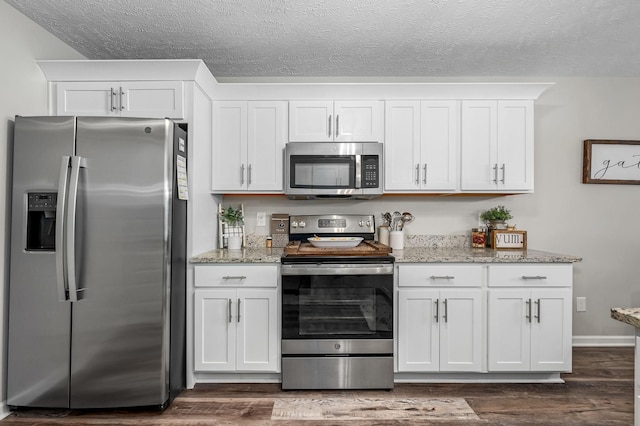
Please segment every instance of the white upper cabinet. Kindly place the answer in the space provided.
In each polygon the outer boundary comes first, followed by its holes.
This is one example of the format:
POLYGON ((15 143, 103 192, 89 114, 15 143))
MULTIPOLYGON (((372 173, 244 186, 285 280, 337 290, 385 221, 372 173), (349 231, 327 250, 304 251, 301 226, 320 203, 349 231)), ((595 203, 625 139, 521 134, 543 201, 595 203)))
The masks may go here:
POLYGON ((212 192, 283 192, 283 151, 286 141, 286 101, 219 101, 213 103, 212 178, 212 192))
POLYGON ((461 191, 503 191, 532 192, 534 187, 533 134, 533 100, 518 100, 508 101, 504 100, 472 101, 462 101, 461 124, 461 191))
POLYGON ((57 82, 55 90, 55 115, 105 116, 144 117, 181 119, 185 118, 184 109, 184 90, 182 81, 142 81, 128 82, 124 81, 116 82, 112 81, 96 82, 57 82))
POLYGON ((383 117, 383 101, 289 101, 289 142, 382 142, 384 117, 383 117))
POLYGON ((399 101, 385 101, 385 191, 453 191, 457 188, 459 124, 459 102, 454 100, 412 101, 399 101))

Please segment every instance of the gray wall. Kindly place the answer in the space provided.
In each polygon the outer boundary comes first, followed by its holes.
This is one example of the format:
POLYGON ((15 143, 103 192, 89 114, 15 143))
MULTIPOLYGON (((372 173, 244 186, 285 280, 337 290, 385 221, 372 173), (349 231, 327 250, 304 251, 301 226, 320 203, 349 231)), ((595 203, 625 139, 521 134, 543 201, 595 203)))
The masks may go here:
POLYGON ((3 367, 0 371, 0 401, 5 401, 5 388, 4 371, 6 348, 6 306, 8 265, 6 261, 9 231, 7 220, 7 205, 8 189, 7 185, 8 145, 11 135, 11 122, 16 115, 47 115, 47 83, 35 60, 40 59, 84 59, 81 55, 16 11, 4 2, 0 0, 0 57, 2 61, 0 68, 0 80, 3 88, 0 100, 0 221, 3 225, 0 229, 0 239, 4 244, 0 244, 0 274, 2 285, 0 296, 0 327, 3 345, 0 354, 0 362, 3 367))

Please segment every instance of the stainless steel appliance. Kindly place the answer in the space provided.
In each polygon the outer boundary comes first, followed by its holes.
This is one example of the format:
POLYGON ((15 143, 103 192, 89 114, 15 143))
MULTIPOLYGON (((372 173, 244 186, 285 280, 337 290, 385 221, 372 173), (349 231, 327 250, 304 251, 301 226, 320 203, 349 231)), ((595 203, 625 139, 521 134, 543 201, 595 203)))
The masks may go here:
MULTIPOLYGON (((363 389, 368 388, 393 389, 393 256, 377 254, 373 249, 369 255, 347 248, 318 251, 308 255, 283 255, 281 260, 282 286, 282 389, 363 389)), ((368 240, 373 240, 375 225, 373 216, 347 215, 290 216, 290 239, 306 241, 309 236, 331 237, 360 236, 368 240)))
POLYGON ((381 196, 383 192, 382 184, 383 168, 383 144, 374 142, 364 143, 311 143, 307 142, 299 143, 295 142, 286 144, 285 151, 285 193, 291 199, 338 198, 372 199, 381 196))
POLYGON ((166 119, 53 117, 16 117, 14 131, 8 337, 7 404, 12 407, 97 408, 143 406, 165 407, 185 385, 185 360, 186 201, 178 196, 186 178, 187 142, 186 130, 166 119))

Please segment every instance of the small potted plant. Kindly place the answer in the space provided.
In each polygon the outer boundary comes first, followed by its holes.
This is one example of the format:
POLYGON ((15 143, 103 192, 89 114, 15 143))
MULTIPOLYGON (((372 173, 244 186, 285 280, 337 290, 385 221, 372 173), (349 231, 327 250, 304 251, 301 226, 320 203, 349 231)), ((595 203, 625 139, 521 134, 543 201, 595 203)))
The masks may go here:
POLYGON ((230 206, 223 210, 220 216, 222 221, 227 225, 228 249, 233 250, 239 250, 242 246, 242 231, 241 227, 244 223, 243 218, 243 213, 241 208, 235 209, 230 206))
POLYGON ((480 217, 485 221, 490 229, 506 229, 506 221, 513 218, 511 212, 505 206, 499 205, 483 212, 480 217))

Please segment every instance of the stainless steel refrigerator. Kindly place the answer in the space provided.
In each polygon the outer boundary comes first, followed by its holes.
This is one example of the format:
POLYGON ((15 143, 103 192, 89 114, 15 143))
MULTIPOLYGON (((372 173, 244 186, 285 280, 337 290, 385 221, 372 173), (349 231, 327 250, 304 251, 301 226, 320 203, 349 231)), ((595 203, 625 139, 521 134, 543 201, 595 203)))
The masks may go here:
POLYGON ((14 126, 8 338, 7 403, 10 407, 95 408, 150 406, 165 408, 185 384, 186 196, 187 128, 166 119, 79 117, 16 117, 14 126))

